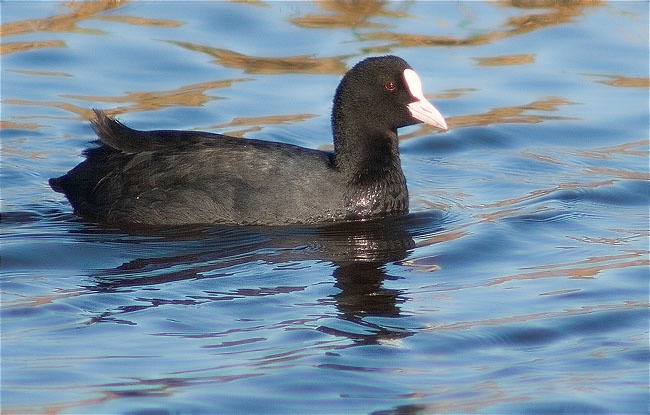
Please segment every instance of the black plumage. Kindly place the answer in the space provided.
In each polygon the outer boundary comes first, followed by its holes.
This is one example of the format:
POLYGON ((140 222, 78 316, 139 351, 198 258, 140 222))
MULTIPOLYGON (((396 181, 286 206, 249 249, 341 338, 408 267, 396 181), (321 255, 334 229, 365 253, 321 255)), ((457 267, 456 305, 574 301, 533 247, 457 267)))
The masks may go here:
POLYGON ((50 180, 51 187, 67 196, 78 215, 91 220, 108 223, 133 223, 163 225, 210 223, 281 225, 293 223, 313 223, 359 219, 405 213, 408 209, 408 193, 399 158, 397 128, 423 121, 446 130, 444 119, 422 95, 419 79, 405 61, 392 55, 367 59, 359 63, 345 75, 336 91, 332 115, 334 152, 319 151, 282 143, 238 138, 204 132, 164 130, 142 131, 131 129, 96 109, 92 124, 101 144, 85 151, 86 159, 65 175, 50 180))

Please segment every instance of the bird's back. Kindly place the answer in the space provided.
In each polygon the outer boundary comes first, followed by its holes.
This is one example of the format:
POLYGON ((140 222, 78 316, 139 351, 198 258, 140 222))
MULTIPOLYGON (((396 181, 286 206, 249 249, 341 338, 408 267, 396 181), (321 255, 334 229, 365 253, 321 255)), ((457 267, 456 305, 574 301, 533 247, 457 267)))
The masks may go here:
POLYGON ((101 145, 86 151, 86 160, 61 177, 49 181, 55 190, 65 193, 78 214, 102 222, 160 224, 206 223, 277 224, 324 221, 344 218, 345 212, 342 190, 343 186, 333 166, 333 156, 329 153, 285 144, 237 138, 210 133, 187 131, 140 131, 131 129, 99 112, 92 124, 99 137, 101 145))

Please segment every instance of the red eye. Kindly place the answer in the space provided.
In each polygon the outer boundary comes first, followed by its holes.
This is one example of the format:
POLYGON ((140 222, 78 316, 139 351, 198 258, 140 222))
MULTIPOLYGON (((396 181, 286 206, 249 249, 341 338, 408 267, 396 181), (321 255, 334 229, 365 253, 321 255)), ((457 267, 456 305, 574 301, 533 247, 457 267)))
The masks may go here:
POLYGON ((395 82, 390 81, 385 84, 385 88, 386 90, 391 92, 396 90, 397 88, 397 86, 395 82))

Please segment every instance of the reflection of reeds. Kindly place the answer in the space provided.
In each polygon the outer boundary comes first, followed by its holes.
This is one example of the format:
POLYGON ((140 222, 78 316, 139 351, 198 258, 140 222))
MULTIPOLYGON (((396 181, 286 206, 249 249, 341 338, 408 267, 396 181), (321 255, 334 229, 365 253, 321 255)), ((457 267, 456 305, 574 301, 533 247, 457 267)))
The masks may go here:
POLYGON ((112 9, 119 6, 119 2, 111 1, 102 1, 100 2, 70 2, 66 5, 72 9, 70 13, 44 18, 24 20, 5 24, 0 27, 0 33, 2 37, 28 33, 47 32, 72 32, 92 34, 104 33, 95 29, 84 29, 77 27, 77 23, 101 12, 112 9))
POLYGON ((12 53, 23 52, 35 49, 44 48, 57 48, 66 47, 65 42, 58 40, 53 40, 49 41, 44 41, 22 42, 4 43, 0 45, 0 55, 12 53))
MULTIPOLYGON (((73 32, 91 34, 98 34, 103 32, 93 29, 82 29, 77 27, 77 23, 84 20, 91 16, 103 11, 111 9, 117 6, 116 2, 108 1, 104 2, 80 2, 75 3, 71 2, 68 6, 73 10, 69 13, 45 18, 31 19, 7 23, 0 26, 0 36, 4 38, 9 36, 29 33, 50 32, 73 32)), ((59 48, 67 46, 63 40, 39 40, 40 41, 4 43, 0 46, 0 55, 27 51, 40 48, 59 48)))
MULTIPOLYGON (((33 123, 24 123, 12 121, 4 121, 0 120, 0 130, 5 129, 31 130, 37 130, 43 126, 41 124, 33 123)), ((3 148, 3 152, 7 153, 7 148, 5 145, 3 148)))
POLYGON ((597 81, 603 84, 620 87, 635 87, 650 88, 650 78, 634 77, 629 77, 617 75, 593 75, 596 76, 600 76, 608 78, 610 79, 597 81))
POLYGON ((200 106, 219 97, 206 95, 207 90, 226 88, 237 82, 245 81, 247 79, 242 79, 219 80, 187 85, 167 91, 141 92, 130 92, 125 95, 116 97, 87 96, 73 95, 62 95, 63 97, 80 100, 113 103, 135 103, 132 105, 123 107, 119 110, 112 111, 112 114, 127 112, 151 110, 155 110, 171 106, 200 106))
POLYGON ((584 149, 578 150, 578 154, 584 157, 599 159, 609 159, 614 156, 620 155, 625 156, 640 156, 647 157, 650 155, 647 150, 635 150, 648 144, 648 140, 635 141, 637 142, 624 143, 597 149, 584 149))
POLYGON ((343 56, 324 58, 319 58, 312 56, 266 57, 256 56, 250 56, 225 49, 221 49, 195 43, 176 41, 169 41, 171 43, 192 51, 204 53, 216 58, 215 63, 225 67, 241 69, 246 73, 269 74, 301 73, 324 74, 342 74, 346 72, 347 68, 344 60, 349 56, 343 56))
POLYGON ((521 65, 525 64, 534 63, 534 54, 517 54, 513 55, 506 55, 490 57, 485 57, 473 58, 482 66, 496 66, 517 65, 521 65))
POLYGON ((96 2, 69 2, 62 4, 71 9, 71 12, 45 18, 31 19, 8 23, 0 26, 0 35, 3 37, 27 33, 48 32, 70 32, 90 34, 100 34, 105 33, 102 30, 78 28, 77 23, 92 18, 119 22, 141 26, 168 27, 176 27, 181 26, 183 22, 171 20, 115 15, 106 15, 98 16, 102 12, 116 8, 127 3, 123 1, 98 1, 96 2))
POLYGON ((515 280, 522 280, 555 277, 584 278, 593 278, 607 270, 650 265, 650 261, 647 258, 647 252, 641 251, 629 251, 626 253, 617 255, 594 257, 570 263, 547 265, 530 268, 531 272, 525 272, 520 274, 496 278, 486 285, 495 285, 504 283, 515 280))
MULTIPOLYGON (((393 3, 365 1, 356 2, 336 1, 315 3, 324 13, 310 14, 291 18, 290 22, 302 28, 364 28, 372 30, 381 26, 381 31, 354 32, 359 40, 387 41, 391 43, 372 47, 388 52, 394 47, 431 46, 466 46, 481 45, 499 39, 569 22, 577 16, 583 15, 588 8, 603 6, 601 1, 538 1, 512 0, 493 3, 498 7, 524 9, 523 15, 511 17, 495 30, 466 37, 432 36, 389 32, 385 26, 371 21, 373 17, 407 17, 408 4, 397 6, 393 3)), ((346 72, 348 56, 321 57, 308 55, 275 57, 252 56, 204 44, 179 41, 168 42, 188 50, 209 55, 221 66, 239 69, 246 73, 263 74, 317 73, 341 75, 346 72)), ((9 23, 1 27, 3 37, 33 32, 61 32, 102 33, 93 29, 79 29, 77 23, 88 18, 115 21, 138 26, 177 27, 183 23, 175 20, 153 19, 138 16, 98 15, 100 13, 120 6, 120 2, 67 3, 70 12, 55 16, 9 23)), ((126 112, 155 110, 171 106, 200 106, 219 97, 206 94, 207 90, 226 87, 245 79, 231 79, 192 84, 165 91, 137 91, 114 97, 66 95, 60 97, 77 100, 110 103, 120 105, 109 111, 113 115, 126 112)), ((571 103, 565 98, 550 97, 519 105, 495 108, 483 113, 459 115, 448 120, 452 127, 481 126, 505 123, 538 123, 547 120, 567 120, 566 116, 546 114, 571 103)), ((475 58, 480 66, 534 64, 534 54, 514 54, 475 58)), ((6 104, 47 106, 63 109, 89 119, 91 110, 63 101, 30 101, 10 99, 2 102, 6 104)), ((53 47, 66 47, 62 40, 39 40, 41 41, 7 43, 2 46, 2 53, 23 52, 34 48, 53 47)), ((597 81, 611 86, 634 87, 649 87, 649 78, 635 78, 613 75, 601 75, 609 79, 597 81)), ((313 115, 300 114, 286 115, 271 114, 258 124, 298 122, 313 115)), ((436 95, 435 99, 451 99, 460 97, 471 90, 455 89, 436 95)), ((424 125, 402 138, 430 134, 431 130, 424 125)), ((259 129, 255 119, 248 119, 245 130, 234 132, 240 134, 259 129)), ((230 125, 224 124, 217 127, 237 126, 241 119, 235 119, 230 125)))
MULTIPOLYGON (((78 23, 92 18, 119 22, 141 26, 168 27, 178 27, 184 23, 178 21, 114 15, 97 16, 100 13, 118 7, 126 3, 118 1, 101 1, 97 2, 71 2, 63 4, 71 9, 70 13, 53 16, 45 18, 31 19, 8 23, 0 26, 0 36, 5 37, 29 33, 38 33, 47 32, 58 33, 62 32, 90 34, 103 34, 103 31, 95 29, 79 28, 78 23)), ((60 40, 43 40, 41 41, 5 43, 1 45, 0 54, 16 53, 39 48, 66 47, 65 42, 60 40)))
MULTIPOLYGON (((531 314, 526 314, 482 320, 464 321, 440 325, 424 329, 428 331, 438 331, 467 330, 478 327, 495 326, 499 326, 520 322, 532 322, 578 315, 592 314, 601 311, 610 311, 636 309, 645 309, 650 304, 633 301, 625 301, 627 302, 616 304, 608 304, 588 306, 584 306, 580 308, 549 312, 542 312, 531 314)), ((614 269, 640 266, 644 261, 638 260, 612 267, 604 266, 600 269, 603 271, 610 269, 614 269)), ((539 295, 558 295, 563 293, 558 291, 557 293, 547 293, 539 295)))
POLYGON ((275 125, 301 122, 317 116, 317 114, 291 114, 287 115, 276 115, 257 117, 236 117, 230 122, 208 126, 208 129, 213 130, 225 130, 224 134, 238 137, 242 137, 247 133, 260 131, 263 125, 275 125), (230 130, 236 126, 237 130, 230 130))
MULTIPOLYGON (((572 104, 572 102, 560 97, 551 97, 516 106, 500 107, 494 108, 484 113, 461 115, 447 118, 448 125, 452 128, 475 126, 485 126, 497 124, 518 123, 539 123, 548 120, 571 120, 575 118, 558 115, 536 114, 527 114, 526 111, 535 111, 552 112, 557 111, 560 106, 572 104)), ((427 126, 421 123, 416 130, 408 134, 400 135, 400 140, 403 140, 428 134, 433 130, 427 126)))
POLYGON ((405 15, 402 13, 394 12, 386 8, 387 3, 379 1, 322 1, 315 4, 326 13, 318 14, 310 14, 291 19, 292 23, 300 27, 307 28, 329 29, 346 28, 377 27, 384 27, 386 25, 372 22, 369 19, 376 16, 382 16, 399 17, 405 15))
POLYGON ((583 14, 586 8, 602 6, 604 2, 598 1, 570 1, 564 2, 548 1, 538 2, 516 1, 503 1, 499 5, 509 7, 525 8, 534 6, 535 9, 544 8, 550 10, 546 13, 533 13, 520 16, 510 17, 502 28, 489 32, 472 35, 464 38, 448 36, 434 36, 398 33, 394 33, 386 31, 366 33, 359 35, 363 40, 382 41, 391 42, 389 48, 398 47, 441 46, 447 47, 460 46, 474 46, 487 44, 497 40, 520 35, 569 22, 574 18, 583 14))
POLYGON ((452 117, 450 123, 456 126, 472 126, 511 123, 538 123, 547 120, 562 120, 573 119, 565 116, 551 115, 525 114, 528 111, 539 111, 550 112, 557 111, 559 106, 568 105, 572 102, 560 97, 550 97, 544 99, 531 102, 527 104, 516 106, 500 107, 492 109, 485 113, 479 114, 474 114, 452 117))
MULTIPOLYGON (((187 85, 167 91, 130 92, 125 95, 115 97, 70 95, 60 95, 64 98, 93 102, 101 102, 125 105, 106 111, 111 115, 131 112, 156 110, 172 106, 200 106, 219 97, 206 95, 206 91, 214 89, 226 88, 237 82, 247 81, 244 77, 239 79, 219 80, 187 85)), ((63 101, 34 101, 10 99, 1 101, 5 104, 43 106, 62 109, 79 115, 86 120, 94 117, 91 109, 74 105, 63 101)))
MULTIPOLYGON (((406 17, 406 12, 389 10, 386 6, 393 3, 369 1, 332 1, 315 3, 327 13, 313 14, 292 18, 291 23, 303 28, 333 29, 342 28, 382 28, 381 32, 356 33, 358 40, 387 41, 391 44, 374 46, 369 49, 388 53, 394 47, 433 46, 465 46, 482 45, 503 38, 522 34, 571 21, 575 17, 583 14, 586 8, 601 6, 601 1, 511 1, 498 2, 500 7, 533 8, 536 12, 509 18, 502 29, 463 38, 394 33, 385 30, 385 25, 371 22, 371 17, 406 17), (547 13, 537 13, 540 8, 548 9, 547 13)), ((65 14, 39 19, 32 19, 8 23, 0 27, 0 32, 3 37, 20 34, 42 32, 72 32, 92 34, 101 34, 101 30, 78 28, 77 23, 91 17, 141 26, 168 27, 178 27, 182 25, 180 21, 148 18, 136 16, 104 15, 97 16, 101 12, 118 7, 124 2, 114 1, 99 2, 72 2, 67 4, 71 11, 65 14)), ((327 58, 315 58, 307 56, 282 57, 278 58, 245 56, 236 52, 183 42, 173 42, 188 49, 210 54, 216 57, 219 64, 230 67, 242 68, 249 73, 345 73, 345 66, 341 61, 347 57, 327 58)), ((40 47, 62 47, 64 43, 56 40, 34 42, 22 42, 3 46, 1 53, 13 53, 40 47)))
POLYGON ((183 22, 179 21, 163 19, 154 19, 135 16, 106 15, 105 15, 97 17, 103 20, 112 21, 140 26, 159 27, 175 28, 183 25, 183 22))

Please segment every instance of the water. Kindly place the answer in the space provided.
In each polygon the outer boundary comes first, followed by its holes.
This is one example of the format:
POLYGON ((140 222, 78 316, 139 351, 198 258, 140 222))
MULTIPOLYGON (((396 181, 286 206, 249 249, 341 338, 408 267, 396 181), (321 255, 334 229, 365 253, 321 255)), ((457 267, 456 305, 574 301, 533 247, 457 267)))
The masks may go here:
POLYGON ((411 2, 366 4, 287 2, 138 2, 99 3, 2 2, 2 412, 7 414, 32 413, 152 414, 185 413, 357 413, 361 414, 490 413, 648 413, 648 3, 411 2), (345 69, 366 56, 388 53, 402 56, 419 72, 427 95, 447 117, 451 130, 443 135, 421 125, 401 130, 401 158, 411 194, 411 214, 400 219, 334 226, 271 228, 203 227, 157 230, 108 228, 74 218, 67 200, 47 187, 47 179, 73 168, 94 136, 86 120, 92 107, 107 108, 136 129, 201 129, 322 148, 330 147, 329 114, 333 92, 345 69))

